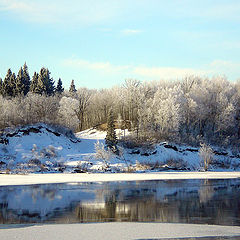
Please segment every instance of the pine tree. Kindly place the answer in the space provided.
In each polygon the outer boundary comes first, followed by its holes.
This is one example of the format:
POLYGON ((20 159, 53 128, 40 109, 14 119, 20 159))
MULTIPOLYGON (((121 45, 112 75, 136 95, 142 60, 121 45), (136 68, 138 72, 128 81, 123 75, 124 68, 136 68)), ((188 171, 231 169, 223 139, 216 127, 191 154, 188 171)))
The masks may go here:
POLYGON ((74 83, 74 80, 72 80, 69 90, 69 93, 74 95, 76 92, 77 91, 74 83))
POLYGON ((41 68, 40 73, 38 75, 37 86, 35 88, 35 93, 39 94, 43 94, 47 92, 47 89, 45 81, 45 68, 41 68))
POLYGON ((6 76, 3 82, 2 89, 3 96, 5 97, 9 96, 10 97, 14 96, 14 90, 16 81, 16 77, 14 73, 12 73, 11 69, 8 69, 6 76))
POLYGON ((39 75, 38 73, 38 78, 36 87, 32 87, 36 84, 36 80, 34 84, 32 84, 31 90, 34 89, 34 92, 40 94, 53 95, 55 90, 54 83, 54 82, 52 78, 50 78, 50 74, 49 70, 43 67, 44 68, 41 68, 39 75))
POLYGON ((30 86, 30 92, 34 93, 38 93, 36 91, 38 83, 38 73, 34 72, 34 74, 32 78, 32 80, 30 86))
POLYGON ((16 83, 16 77, 15 73, 12 73, 10 80, 9 89, 9 94, 7 95, 14 97, 15 97, 15 93, 16 83))
POLYGON ((29 74, 28 69, 26 62, 25 62, 23 66, 23 70, 24 84, 24 95, 25 95, 29 92, 31 83, 29 74))
POLYGON ((115 130, 114 121, 113 113, 112 108, 109 110, 107 124, 107 134, 105 139, 105 143, 107 147, 115 151, 116 153, 117 149, 117 139, 115 130))
POLYGON ((58 94, 62 94, 64 92, 64 88, 62 86, 62 82, 61 78, 59 78, 55 92, 58 94))
POLYGON ((53 78, 50 78, 50 73, 48 69, 45 69, 44 74, 44 80, 46 87, 46 94, 49 95, 53 95, 55 91, 54 83, 53 78))
POLYGON ((14 96, 24 95, 25 86, 24 82, 24 78, 23 71, 22 67, 21 67, 18 73, 16 80, 14 91, 14 96))

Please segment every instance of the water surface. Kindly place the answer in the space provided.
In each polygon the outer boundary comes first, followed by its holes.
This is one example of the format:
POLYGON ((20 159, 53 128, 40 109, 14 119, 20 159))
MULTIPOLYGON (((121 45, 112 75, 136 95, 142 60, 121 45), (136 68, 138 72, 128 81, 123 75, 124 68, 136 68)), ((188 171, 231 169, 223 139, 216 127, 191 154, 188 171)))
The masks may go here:
POLYGON ((90 222, 129 221, 154 222, 187 223, 230 225, 240 226, 240 179, 228 179, 226 180, 182 180, 119 182, 86 183, 72 184, 51 184, 24 186, 8 186, 0 187, 0 224, 26 223, 67 223, 90 222))

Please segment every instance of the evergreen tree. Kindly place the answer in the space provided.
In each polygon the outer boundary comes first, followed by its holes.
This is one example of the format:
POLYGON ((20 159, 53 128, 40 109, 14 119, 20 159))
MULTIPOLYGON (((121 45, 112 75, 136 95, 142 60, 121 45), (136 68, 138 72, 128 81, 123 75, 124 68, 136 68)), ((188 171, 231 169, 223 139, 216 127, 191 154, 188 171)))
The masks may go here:
POLYGON ((12 97, 14 94, 14 90, 16 81, 16 77, 14 73, 12 73, 11 69, 8 69, 5 79, 4 79, 2 88, 3 96, 7 97, 8 96, 12 97))
POLYGON ((64 88, 62 86, 62 81, 60 77, 57 84, 56 90, 55 90, 57 94, 62 94, 64 90, 64 88))
POLYGON ((48 69, 45 69, 44 74, 44 80, 46 87, 46 94, 49 95, 53 95, 55 91, 55 88, 53 78, 50 78, 50 73, 48 69))
POLYGON ((117 139, 115 130, 114 121, 113 113, 112 108, 109 110, 107 122, 107 134, 105 139, 105 143, 107 147, 111 149, 115 152, 117 151, 117 139))
POLYGON ((72 80, 69 90, 69 93, 74 94, 77 92, 74 82, 74 80, 72 80))
POLYGON ((23 71, 22 67, 21 67, 18 73, 16 80, 14 91, 14 96, 24 95, 25 86, 24 82, 24 78, 23 71))
POLYGON ((10 80, 9 88, 9 92, 8 96, 15 97, 15 93, 16 83, 16 77, 15 73, 12 73, 10 80))
POLYGON ((46 93, 46 86, 44 76, 45 70, 43 67, 40 71, 40 73, 38 75, 37 85, 35 89, 35 93, 40 94, 46 93))
POLYGON ((37 87, 36 85, 35 91, 36 93, 41 94, 53 95, 55 87, 54 86, 54 82, 52 78, 50 78, 50 74, 49 70, 45 68, 41 68, 40 72, 38 76, 37 87))
POLYGON ((24 84, 24 95, 25 95, 29 92, 31 83, 29 74, 28 69, 26 62, 25 62, 23 66, 23 70, 24 84))
POLYGON ((30 86, 30 92, 34 93, 38 93, 36 91, 38 83, 38 73, 34 72, 34 74, 32 78, 32 80, 30 86))

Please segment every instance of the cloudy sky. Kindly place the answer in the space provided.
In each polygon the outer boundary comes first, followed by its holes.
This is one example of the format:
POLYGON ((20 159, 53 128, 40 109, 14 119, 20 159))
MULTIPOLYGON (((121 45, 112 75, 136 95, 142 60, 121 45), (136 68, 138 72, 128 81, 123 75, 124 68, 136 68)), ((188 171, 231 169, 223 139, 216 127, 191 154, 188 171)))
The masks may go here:
POLYGON ((84 86, 91 88, 110 87, 117 84, 121 84, 127 78, 134 78, 148 81, 153 80, 181 78, 186 75, 212 76, 225 74, 229 80, 234 81, 240 77, 240 0, 234 0, 108 0, 0 0, 0 75, 3 79, 9 66, 15 73, 26 60, 31 76, 34 71, 39 71, 42 66, 48 67, 54 79, 62 78, 64 86, 68 88, 70 81, 74 79, 77 87, 84 86))

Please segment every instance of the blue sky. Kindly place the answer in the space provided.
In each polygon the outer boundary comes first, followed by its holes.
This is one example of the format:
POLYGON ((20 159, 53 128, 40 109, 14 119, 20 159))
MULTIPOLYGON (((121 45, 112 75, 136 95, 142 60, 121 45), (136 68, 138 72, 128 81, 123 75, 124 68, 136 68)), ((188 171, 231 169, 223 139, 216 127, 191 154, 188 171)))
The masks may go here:
POLYGON ((42 66, 48 67, 51 72, 51 76, 56 80, 61 77, 66 88, 68 88, 71 80, 74 79, 77 87, 101 88, 110 87, 117 84, 121 84, 127 78, 134 78, 144 81, 181 78, 187 75, 213 76, 225 74, 229 80, 234 81, 240 77, 240 0, 234 0, 142 0, 23 0, 0 0, 0 75, 3 79, 9 66, 15 73, 26 60, 31 76, 34 71, 39 71, 42 66))

